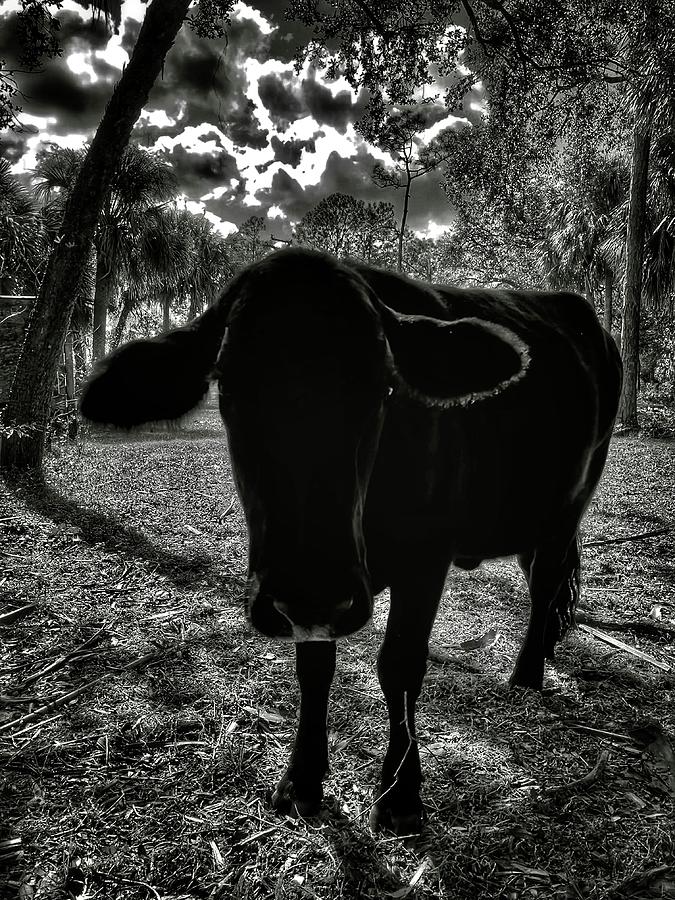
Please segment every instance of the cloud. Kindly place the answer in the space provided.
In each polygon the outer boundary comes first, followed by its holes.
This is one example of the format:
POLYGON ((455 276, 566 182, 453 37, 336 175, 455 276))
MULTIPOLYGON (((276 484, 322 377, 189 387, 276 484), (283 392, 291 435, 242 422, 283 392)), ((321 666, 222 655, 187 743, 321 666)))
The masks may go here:
POLYGON ((274 160, 289 165, 293 168, 297 167, 300 163, 304 151, 315 154, 316 148, 314 139, 304 140, 299 140, 293 139, 285 141, 281 140, 274 134, 269 142, 274 152, 274 160))
POLYGON ((276 128, 281 131, 286 130, 290 124, 298 119, 309 115, 320 125, 329 125, 341 133, 345 132, 349 124, 357 120, 363 113, 365 106, 365 96, 363 92, 356 101, 352 91, 346 88, 334 90, 316 80, 316 73, 310 69, 308 75, 299 82, 291 69, 286 71, 263 74, 258 81, 258 95, 276 128))
MULTIPOLYGON (((111 45, 111 38, 101 17, 92 18, 91 14, 76 8, 56 11, 60 26, 58 37, 62 55, 53 59, 45 59, 39 72, 18 74, 17 82, 22 94, 20 102, 25 112, 33 116, 54 118, 53 131, 57 134, 68 134, 81 131, 84 139, 89 138, 101 117, 115 80, 119 78, 120 69, 111 65, 106 58, 107 47, 111 45), (78 68, 75 62, 87 62, 78 68)), ((7 67, 15 66, 21 43, 19 21, 15 12, 0 16, 0 58, 5 58, 7 67)))
POLYGON ((226 47, 217 41, 208 41, 198 37, 187 27, 182 28, 172 49, 167 57, 162 78, 153 86, 147 106, 147 110, 162 109, 176 124, 162 133, 174 136, 187 127, 208 123, 215 126, 239 146, 259 149, 267 145, 267 130, 261 126, 254 104, 247 95, 248 81, 245 64, 265 57, 267 38, 254 19, 245 18, 241 20, 233 20, 226 47))
POLYGON ((343 134, 348 124, 357 120, 363 113, 365 106, 365 94, 360 94, 358 101, 354 100, 353 92, 345 89, 334 93, 330 88, 317 82, 313 72, 311 76, 302 80, 301 91, 307 110, 319 124, 328 124, 343 134))
POLYGON ((239 177, 236 160, 221 148, 211 149, 205 146, 204 152, 200 153, 177 144, 172 148, 160 154, 172 165, 182 191, 191 198, 199 197, 212 189, 239 177))
POLYGON ((2 138, 2 157, 8 159, 12 164, 20 161, 26 152, 28 144, 28 134, 9 131, 2 138))
POLYGON ((291 84, 291 73, 279 73, 274 72, 263 75, 258 81, 258 94, 260 99, 278 130, 286 130, 291 123, 304 115, 305 108, 302 102, 297 88, 291 84))
MULTIPOLYGON (((225 231, 255 214, 273 217, 275 233, 286 231, 324 197, 337 191, 351 194, 365 201, 390 201, 400 210, 403 191, 380 190, 370 179, 374 165, 388 159, 381 151, 364 143, 353 126, 365 109, 365 94, 355 95, 343 79, 327 81, 307 63, 297 76, 291 62, 296 49, 307 37, 306 29, 283 18, 289 0, 256 0, 255 9, 240 2, 235 7, 227 42, 200 39, 187 25, 180 30, 132 136, 151 152, 161 153, 173 164, 185 201, 205 210, 211 221, 218 220, 225 231)), ((145 6, 138 0, 125 0, 119 35, 108 35, 101 20, 92 23, 90 14, 66 0, 61 11, 63 57, 46 63, 44 75, 35 75, 27 84, 26 117, 41 134, 3 137, 3 155, 26 166, 34 159, 40 139, 77 147, 91 138, 123 66, 134 48, 145 6)), ((411 202, 409 225, 423 230, 431 219, 439 223, 447 221, 449 209, 436 174, 415 181, 411 202)), ((428 104, 425 108, 426 140, 455 121, 441 104, 428 104)), ((0 56, 9 59, 16 29, 15 14, 0 12, 0 56)))

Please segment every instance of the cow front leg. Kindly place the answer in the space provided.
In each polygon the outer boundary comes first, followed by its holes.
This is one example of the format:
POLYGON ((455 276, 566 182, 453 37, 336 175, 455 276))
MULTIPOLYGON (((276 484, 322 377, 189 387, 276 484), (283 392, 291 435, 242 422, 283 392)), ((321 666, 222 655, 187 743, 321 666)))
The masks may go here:
POLYGON ((447 572, 447 566, 439 567, 434 578, 428 573, 414 582, 407 578, 391 584, 391 603, 385 636, 378 657, 378 676, 387 706, 389 719, 389 742, 383 765, 381 782, 371 810, 370 823, 373 829, 387 828, 400 835, 420 832, 426 816, 420 796, 422 777, 415 728, 415 705, 420 693, 426 669, 429 639, 447 572))
POLYGON ((322 799, 322 782, 328 771, 327 713, 330 689, 335 670, 336 656, 336 645, 334 641, 310 641, 296 644, 296 675, 300 689, 300 713, 295 742, 288 767, 272 795, 272 807, 282 813, 306 817, 318 814, 322 799))

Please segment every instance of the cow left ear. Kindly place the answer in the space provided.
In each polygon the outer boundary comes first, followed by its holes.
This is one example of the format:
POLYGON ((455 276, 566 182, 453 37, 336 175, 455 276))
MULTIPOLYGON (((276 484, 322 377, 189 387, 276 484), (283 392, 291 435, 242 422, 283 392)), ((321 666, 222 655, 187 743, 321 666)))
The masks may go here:
POLYGON ((519 381, 527 369, 530 360, 527 346, 511 331, 503 326, 473 318, 464 318, 448 322, 423 316, 408 316, 380 306, 383 327, 391 352, 391 363, 394 379, 410 397, 430 407, 447 407, 470 404, 500 393, 519 381))

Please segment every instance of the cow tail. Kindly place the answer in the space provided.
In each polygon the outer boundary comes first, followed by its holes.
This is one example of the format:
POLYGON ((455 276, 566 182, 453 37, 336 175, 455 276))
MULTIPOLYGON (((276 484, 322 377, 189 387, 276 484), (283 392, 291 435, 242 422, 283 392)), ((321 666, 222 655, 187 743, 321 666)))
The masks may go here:
POLYGON ((547 658, 553 658, 553 653, 556 643, 563 639, 569 630, 575 626, 575 614, 580 597, 581 585, 580 539, 577 532, 574 537, 565 556, 563 581, 557 593, 549 613, 545 639, 545 650, 547 658))
POLYGON ((90 421, 128 428, 154 421, 174 420, 186 414, 200 402, 208 388, 225 330, 230 303, 227 290, 217 302, 199 317, 184 327, 152 339, 135 341, 125 345, 103 359, 96 367, 84 388, 80 402, 80 412, 90 421))

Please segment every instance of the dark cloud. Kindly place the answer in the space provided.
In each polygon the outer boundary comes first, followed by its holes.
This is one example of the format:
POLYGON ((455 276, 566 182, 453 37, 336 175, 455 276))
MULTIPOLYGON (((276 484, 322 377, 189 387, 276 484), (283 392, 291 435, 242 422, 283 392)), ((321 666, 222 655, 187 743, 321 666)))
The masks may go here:
POLYGON ((100 50, 105 48, 110 38, 110 31, 106 24, 103 16, 94 16, 90 14, 86 19, 82 19, 78 14, 70 11, 61 11, 58 15, 60 26, 58 33, 58 41, 64 55, 75 51, 94 50, 100 50))
MULTIPOLYGON (((325 197, 336 192, 346 193, 366 202, 392 202, 399 217, 403 204, 403 190, 381 189, 372 180, 372 170, 377 161, 363 144, 355 156, 347 158, 341 156, 336 152, 330 153, 325 170, 317 184, 304 187, 283 169, 274 173, 271 188, 259 191, 256 195, 263 211, 274 205, 280 207, 292 221, 296 222, 325 197)), ((415 180, 411 194, 407 227, 417 230, 425 230, 431 220, 441 224, 451 222, 451 210, 440 184, 440 173, 433 172, 426 176, 415 180)))
POLYGON ((47 63, 41 76, 27 76, 21 86, 24 95, 23 110, 37 116, 49 116, 57 118, 56 125, 50 125, 50 131, 57 133, 83 132, 89 138, 101 118, 111 93, 111 85, 101 81, 91 84, 86 78, 71 71, 62 60, 54 60, 47 63))
POLYGON ((365 106, 365 96, 361 93, 356 101, 350 91, 344 90, 334 95, 328 87, 320 84, 312 77, 303 80, 301 87, 302 96, 307 110, 316 120, 320 124, 325 124, 333 127, 341 133, 345 132, 348 124, 356 120, 363 114, 365 106))
POLYGON ((267 129, 262 129, 256 115, 256 106, 250 99, 245 98, 233 106, 229 113, 228 121, 223 124, 223 130, 237 146, 261 149, 268 145, 268 133, 267 129))
POLYGON ((275 134, 271 139, 270 144, 275 153, 274 160, 289 165, 294 168, 300 163, 302 157, 303 151, 315 153, 315 141, 312 139, 306 141, 292 139, 294 140, 282 141, 275 134))
MULTIPOLYGON (((32 115, 54 117, 57 121, 52 130, 57 133, 83 132, 88 138, 100 119, 111 92, 112 84, 119 76, 119 72, 103 60, 93 59, 93 66, 101 80, 91 84, 87 78, 72 72, 67 64, 67 59, 72 53, 103 49, 109 40, 110 34, 102 18, 84 20, 72 11, 58 11, 59 29, 58 38, 62 56, 44 60, 39 72, 20 74, 16 79, 22 95, 19 100, 24 112, 32 115)), ((10 68, 16 65, 16 55, 20 50, 20 28, 17 14, 10 13, 0 18, 0 56, 10 68)))
POLYGON ((0 156, 10 161, 12 164, 18 162, 23 156, 26 151, 28 137, 27 134, 12 131, 8 131, 2 135, 2 140, 0 144, 0 156))
MULTIPOLYGON (((84 20, 73 11, 57 11, 59 26, 56 36, 64 57, 73 52, 104 49, 110 37, 110 32, 102 18, 84 20)), ((0 17, 0 57, 4 59, 9 68, 15 68, 24 46, 25 38, 19 15, 14 11, 0 17)))
POLYGON ((186 27, 180 31, 174 46, 167 56, 162 79, 153 87, 146 109, 161 109, 176 121, 176 125, 162 131, 173 137, 188 126, 209 123, 215 125, 238 146, 260 148, 267 146, 267 131, 261 128, 254 105, 245 94, 247 85, 244 64, 246 60, 265 55, 265 38, 251 19, 233 23, 226 48, 224 40, 203 40, 186 27))
POLYGON ((306 113, 297 88, 291 82, 291 76, 272 73, 260 77, 258 84, 258 93, 263 104, 268 111, 270 117, 279 130, 285 130, 288 125, 306 113))
POLYGON ((262 33, 258 25, 252 18, 242 17, 232 21, 228 30, 227 45, 227 54, 233 51, 238 60, 253 58, 262 62, 270 58, 269 45, 269 37, 262 33))
POLYGON ((134 19, 126 18, 124 25, 124 30, 122 34, 121 45, 122 47, 130 56, 135 46, 142 23, 134 19))
MULTIPOLYGON (((327 138, 320 126, 330 126, 342 134, 363 113, 366 97, 342 90, 336 94, 313 73, 302 80, 288 73, 269 73, 258 81, 259 96, 278 133, 270 134, 261 125, 255 106, 247 96, 246 62, 251 59, 289 61, 306 36, 302 28, 283 19, 288 0, 260 0, 253 4, 277 29, 270 35, 263 35, 254 19, 243 17, 234 21, 227 40, 201 40, 187 26, 181 29, 146 105, 146 112, 163 111, 174 124, 150 125, 147 119, 136 126, 133 137, 146 146, 153 146, 161 136, 176 138, 188 127, 210 125, 213 129, 200 138, 205 147, 187 150, 178 145, 163 153, 175 169, 181 191, 194 200, 218 188, 227 188, 219 197, 205 202, 206 210, 238 225, 254 214, 263 216, 273 205, 281 208, 291 221, 296 221, 326 196, 339 190, 366 201, 391 201, 400 212, 404 192, 378 189, 370 177, 377 160, 363 144, 351 158, 332 152, 317 184, 303 187, 293 174, 307 153, 315 153, 317 141, 327 138), (247 156, 248 148, 269 148, 269 160, 258 166, 259 172, 275 166, 271 187, 256 192, 257 206, 251 205, 249 193, 257 176, 247 156), (316 132, 310 140, 286 139, 282 132, 293 122, 309 115, 317 122, 316 132), (236 148, 233 154, 220 149, 222 133, 232 140, 236 148), (219 149, 206 148, 206 142, 213 140, 219 149)), ((66 67, 67 54, 106 47, 107 33, 101 21, 84 22, 76 14, 61 12, 64 57, 47 63, 44 73, 26 82, 24 108, 28 114, 56 116, 58 122, 48 129, 57 134, 82 133, 83 141, 91 137, 120 72, 100 57, 90 59, 99 80, 92 84, 66 67)), ((411 202, 409 226, 424 229, 430 219, 440 222, 449 219, 449 209, 436 174, 415 181, 411 202)), ((0 58, 9 59, 16 29, 12 15, 0 16, 0 58)), ((21 159, 27 137, 11 135, 3 141, 3 154, 13 160, 21 159)), ((121 44, 129 53, 133 48, 141 25, 134 20, 125 20, 121 44)), ((425 106, 426 126, 441 120, 448 112, 437 103, 425 106)), ((277 234, 288 231, 288 223, 275 222, 273 228, 277 234)))
MULTIPOLYGON (((449 225, 454 218, 453 211, 441 186, 441 176, 439 172, 434 171, 414 181, 410 201, 408 227, 414 230, 425 231, 431 221, 439 225, 449 225)), ((402 206, 402 189, 394 192, 399 196, 392 200, 399 214, 402 206)))
POLYGON ((305 79, 299 84, 291 73, 270 73, 260 78, 258 85, 259 96, 278 130, 285 130, 291 122, 310 114, 320 125, 326 124, 333 127, 341 133, 345 132, 349 123, 354 121, 362 115, 365 107, 365 95, 360 95, 355 102, 352 92, 347 90, 341 91, 335 95, 329 88, 318 83, 314 76, 305 79))
MULTIPOLYGON (((161 156, 173 166, 181 191, 194 200, 215 188, 228 184, 232 178, 240 178, 236 160, 229 154, 221 150, 214 151, 205 147, 203 153, 187 150, 178 144, 169 151, 162 151, 161 156)), ((219 141, 218 135, 205 135, 200 139, 204 142, 211 140, 219 141)))
POLYGON ((298 50, 306 45, 313 35, 311 29, 295 21, 286 19, 286 13, 290 5, 289 0, 250 0, 249 5, 259 11, 270 23, 275 29, 269 38, 269 57, 279 60, 284 63, 289 63, 293 61, 298 50))

